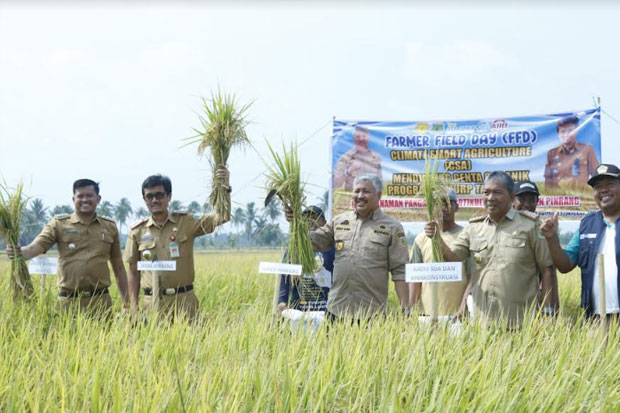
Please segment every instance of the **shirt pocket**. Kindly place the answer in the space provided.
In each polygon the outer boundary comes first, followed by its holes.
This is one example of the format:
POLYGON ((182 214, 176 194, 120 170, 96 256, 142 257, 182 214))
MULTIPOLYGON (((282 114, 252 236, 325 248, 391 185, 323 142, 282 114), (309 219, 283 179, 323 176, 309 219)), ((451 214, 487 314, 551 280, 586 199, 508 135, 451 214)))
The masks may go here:
POLYGON ((191 238, 186 235, 180 235, 176 242, 179 244, 179 250, 180 256, 186 256, 192 252, 193 248, 193 242, 190 241, 194 238, 191 238))
POLYGON ((98 251, 102 253, 107 253, 109 254, 111 250, 111 246, 114 241, 113 235, 108 232, 102 232, 95 235, 95 244, 98 251))
POLYGON ((488 247, 488 241, 484 240, 485 241, 476 241, 472 242, 470 247, 471 255, 471 262, 479 269, 486 264, 489 260, 490 249, 488 247))
POLYGON ((139 243, 138 247, 139 255, 139 260, 150 261, 155 260, 156 258, 155 245, 156 247, 155 241, 147 241, 145 242, 139 243))
POLYGON ((527 236, 524 234, 505 234, 500 237, 499 243, 503 251, 502 256, 509 261, 521 262, 522 259, 528 259, 530 250, 528 247, 527 236))
POLYGON ((388 251, 390 244, 391 237, 381 234, 373 233, 367 240, 364 245, 364 250, 367 255, 372 258, 376 259, 383 260, 387 259, 388 255, 388 251))
POLYGON ((74 256, 77 250, 81 247, 82 239, 82 234, 76 233, 63 233, 60 237, 58 244, 59 253, 66 257, 70 257, 74 256))
POLYGON ((335 232, 334 238, 335 244, 334 244, 336 252, 335 251, 336 257, 340 255, 345 251, 351 249, 353 230, 347 231, 339 231, 335 232))

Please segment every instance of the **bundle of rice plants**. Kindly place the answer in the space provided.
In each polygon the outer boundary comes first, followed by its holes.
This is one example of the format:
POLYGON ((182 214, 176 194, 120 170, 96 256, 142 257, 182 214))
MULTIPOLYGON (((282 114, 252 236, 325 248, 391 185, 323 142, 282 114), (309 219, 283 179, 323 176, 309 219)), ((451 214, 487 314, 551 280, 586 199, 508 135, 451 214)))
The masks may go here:
POLYGON ((287 256, 289 263, 302 265, 302 273, 313 273, 316 268, 316 262, 312 245, 309 235, 309 222, 302 214, 306 199, 304 192, 305 183, 302 183, 297 144, 291 143, 289 150, 284 144, 282 156, 268 144, 271 157, 271 164, 267 164, 267 171, 265 175, 267 180, 266 187, 269 191, 265 201, 266 206, 276 194, 284 204, 292 211, 293 217, 290 223, 288 252, 287 256))
POLYGON ((210 148, 210 154, 209 161, 212 172, 212 188, 208 202, 214 207, 215 212, 222 216, 230 217, 230 207, 226 201, 228 193, 228 188, 216 178, 216 172, 220 166, 226 167, 232 147, 250 145, 245 129, 248 123, 247 118, 247 112, 252 103, 240 106, 235 95, 225 94, 218 89, 217 93, 212 93, 209 100, 202 98, 202 107, 203 115, 198 115, 203 129, 193 129, 198 135, 185 139, 189 141, 185 146, 198 143, 198 154, 202 155, 210 148))
POLYGON ((443 256, 439 239, 439 231, 441 230, 443 217, 442 210, 444 204, 451 205, 445 181, 437 174, 439 163, 436 159, 430 159, 427 157, 425 163, 425 172, 423 180, 423 191, 426 202, 427 213, 429 221, 436 221, 438 225, 438 229, 432 239, 432 250, 433 262, 443 262, 443 256))
MULTIPOLYGON (((7 244, 10 244, 15 251, 19 243, 19 232, 22 213, 28 201, 23 196, 23 184, 19 184, 13 193, 5 186, 0 185, 0 236, 4 237, 7 244)), ((10 282, 13 298, 15 301, 28 298, 33 294, 34 290, 25 259, 20 255, 16 255, 12 260, 11 265, 10 282)))

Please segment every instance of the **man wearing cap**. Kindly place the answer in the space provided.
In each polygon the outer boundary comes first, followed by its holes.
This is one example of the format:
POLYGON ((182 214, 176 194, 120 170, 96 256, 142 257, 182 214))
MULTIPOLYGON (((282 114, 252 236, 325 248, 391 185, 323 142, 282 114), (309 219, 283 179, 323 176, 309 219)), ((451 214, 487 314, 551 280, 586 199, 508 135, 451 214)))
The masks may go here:
POLYGON ((375 174, 381 177, 381 160, 379 155, 373 151, 369 149, 369 130, 361 126, 356 126, 353 135, 354 143, 354 147, 340 157, 335 167, 333 187, 340 188, 344 183, 344 188, 347 192, 352 190, 354 180, 357 175, 366 173, 375 174))
MULTIPOLYGON (((466 303, 471 287, 469 283, 470 277, 468 258, 462 264, 462 280, 457 282, 445 282, 437 283, 438 295, 438 316, 448 316, 463 317, 466 312, 466 303)), ((441 236, 448 246, 452 245, 464 228, 455 222, 455 215, 459 208, 455 191, 449 187, 448 192, 450 204, 444 203, 442 210, 442 219, 441 236)), ((416 308, 420 314, 427 315, 431 314, 432 304, 430 283, 413 283, 409 285, 411 307, 416 308)), ((411 256, 411 263, 432 263, 432 242, 423 231, 415 238, 411 256)))
POLYGON ((575 116, 571 116, 559 120, 556 128, 561 145, 550 150, 547 154, 547 158, 544 175, 545 177, 545 187, 552 188, 567 186, 571 187, 575 186, 582 187, 586 186, 588 179, 594 172, 599 163, 598 159, 591 145, 584 143, 577 143, 577 138, 579 119, 575 116))
MULTIPOLYGON (((338 320, 353 321, 372 317, 386 312, 390 272, 403 311, 409 310, 409 298, 408 287, 405 281, 405 266, 409 260, 405 234, 402 225, 395 219, 383 213, 379 207, 383 182, 379 176, 372 174, 357 175, 353 183, 352 201, 356 210, 338 215, 325 225, 311 232, 310 236, 315 251, 326 251, 335 247, 335 256, 332 287, 329 294, 326 318, 331 321, 338 320)), ((287 220, 292 219, 292 212, 284 208, 287 220)))
MULTIPOLYGON (((18 249, 17 253, 28 259, 33 258, 48 251, 54 244, 58 245, 60 272, 58 279, 59 292, 58 305, 61 310, 67 310, 77 307, 81 310, 109 311, 113 305, 107 288, 111 285, 108 262, 110 262, 115 275, 117 286, 126 307, 130 304, 127 289, 127 275, 122 260, 120 247, 119 232, 113 220, 97 214, 96 209, 101 200, 99 184, 91 179, 79 179, 73 183, 73 199, 75 212, 71 214, 63 214, 54 216, 32 243, 27 246, 18 249)), ((15 254, 10 245, 7 245, 7 254, 12 258, 15 254)))
MULTIPOLYGON (((173 319, 177 316, 186 317, 191 320, 195 317, 199 304, 193 290, 194 275, 194 238, 213 232, 216 227, 229 221, 230 215, 206 214, 198 218, 186 212, 169 211, 168 206, 171 199, 172 184, 168 176, 154 175, 146 178, 142 185, 142 195, 151 216, 132 224, 125 248, 125 259, 129 264, 129 291, 133 309, 137 309, 140 286, 144 292, 144 308, 150 308, 153 304, 153 295, 157 293, 159 300, 159 310, 173 319), (171 271, 138 271, 138 261, 173 261, 175 268, 171 271), (160 291, 153 291, 153 276, 159 277, 160 291)), ((216 178, 227 187, 230 194, 229 175, 227 168, 221 167, 216 171, 216 178)), ((226 199, 230 211, 230 195, 226 199)))
MULTIPOLYGON (((544 238, 538 232, 536 226, 537 215, 526 211, 516 211, 512 206, 514 195, 514 180, 503 171, 493 171, 486 180, 483 191, 483 199, 487 215, 470 219, 470 225, 464 229, 450 247, 440 238, 444 259, 451 262, 462 261, 467 257, 471 257, 472 277, 471 282, 475 317, 483 322, 505 320, 510 327, 520 327, 528 309, 537 303, 539 271, 543 273, 543 291, 545 298, 550 290, 551 271, 553 263, 544 238)), ((428 237, 433 237, 437 230, 437 223, 430 222, 425 225, 425 232, 428 237)))
MULTIPOLYGON (((528 180, 516 182, 515 187, 515 197, 513 203, 514 208, 519 211, 523 210, 535 213, 539 199, 539 191, 537 185, 533 182, 528 180)), ((551 289, 551 295, 547 301, 548 305, 543 308, 543 311, 547 314, 555 314, 559 309, 559 293, 557 275, 555 268, 552 272, 551 289)), ((539 303, 542 303, 543 299, 542 292, 542 274, 539 274, 540 278, 539 297, 539 303)), ((539 221, 536 225, 540 225, 539 221)))
MULTIPOLYGON (((335 249, 331 248, 330 250, 323 252, 316 252, 315 257, 321 264, 320 269, 316 272, 312 274, 304 274, 299 280, 291 282, 291 276, 282 274, 281 277, 279 301, 278 307, 280 311, 290 308, 302 311, 326 311, 328 295, 332 280, 332 275, 334 263, 335 249)), ((323 210, 317 206, 311 206, 303 211, 303 215, 309 220, 311 230, 315 230, 321 227, 327 223, 325 219, 323 210)), ((286 261, 287 252, 285 254, 282 261, 286 261)))
POLYGON ((547 240, 554 263, 561 272, 566 273, 579 266, 581 270, 582 287, 581 292, 581 305, 587 317, 597 316, 601 315, 600 295, 598 277, 597 254, 604 254, 604 260, 606 311, 606 315, 620 313, 620 301, 618 284, 620 244, 620 169, 613 164, 600 164, 593 175, 587 182, 593 189, 595 201, 600 210, 591 212, 582 219, 578 230, 563 251, 557 238, 558 218, 557 212, 552 218, 546 219, 541 227, 541 231, 547 240))

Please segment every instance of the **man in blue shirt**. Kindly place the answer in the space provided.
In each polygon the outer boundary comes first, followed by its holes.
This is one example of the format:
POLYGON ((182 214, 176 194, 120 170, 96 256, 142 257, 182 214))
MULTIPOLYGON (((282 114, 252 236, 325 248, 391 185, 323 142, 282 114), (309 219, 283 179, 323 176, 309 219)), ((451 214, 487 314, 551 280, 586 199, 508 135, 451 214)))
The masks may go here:
POLYGON ((604 259, 606 315, 620 313, 620 301, 618 285, 618 266, 620 262, 620 170, 617 166, 610 164, 602 164, 597 167, 594 175, 588 180, 588 184, 593 188, 595 201, 600 210, 591 212, 582 219, 578 230, 564 250, 560 246, 557 235, 558 223, 557 212, 553 218, 546 219, 540 229, 547 240, 554 263, 562 273, 570 272, 576 266, 580 266, 582 283, 581 305, 584 309, 587 316, 601 315, 601 305, 596 258, 597 254, 604 254, 604 259))
MULTIPOLYGON (((322 264, 319 271, 313 274, 305 274, 295 282, 289 275, 281 275, 279 302, 278 307, 280 311, 290 308, 302 311, 326 311, 328 294, 331 285, 335 254, 335 249, 334 248, 322 253, 318 252, 314 255, 322 264)), ((311 206, 302 212, 309 219, 311 231, 319 228, 326 224, 323 210, 316 206, 311 206)), ((286 252, 283 259, 286 260, 286 252)))

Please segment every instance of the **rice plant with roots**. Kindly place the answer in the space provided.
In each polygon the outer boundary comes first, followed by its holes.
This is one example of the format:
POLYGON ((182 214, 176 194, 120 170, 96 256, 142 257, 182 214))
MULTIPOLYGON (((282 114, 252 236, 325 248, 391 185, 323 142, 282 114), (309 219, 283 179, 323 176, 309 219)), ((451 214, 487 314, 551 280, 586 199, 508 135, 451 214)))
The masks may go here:
POLYGON ((302 180, 297 145, 292 142, 289 150, 283 144, 283 153, 279 154, 267 143, 271 157, 271 163, 267 164, 266 187, 269 191, 264 204, 269 204, 274 195, 278 196, 284 205, 292 211, 293 217, 290 223, 288 253, 287 257, 290 263, 302 265, 302 273, 313 273, 316 269, 316 262, 313 249, 309 235, 309 222, 302 214, 306 199, 304 192, 305 184, 302 180))
MULTIPOLYGON (((27 200, 23 195, 23 184, 20 183, 12 193, 6 185, 0 185, 0 234, 13 249, 16 253, 19 243, 19 233, 22 213, 26 206, 27 200)), ((15 257, 11 260, 10 279, 10 285, 14 301, 31 297, 34 290, 25 259, 19 254, 15 253, 15 257)))
POLYGON ((202 128, 193 130, 198 134, 186 139, 189 142, 185 145, 198 144, 198 154, 202 156, 210 148, 210 154, 209 161, 212 172, 212 188, 209 198, 209 202, 220 216, 230 216, 230 207, 226 201, 226 197, 229 188, 216 178, 216 171, 222 166, 226 167, 232 147, 250 145, 245 129, 248 124, 247 115, 251 103, 240 105, 235 94, 225 94, 219 90, 215 93, 211 92, 211 99, 202 98, 202 110, 203 114, 199 116, 202 128))
POLYGON ((443 256, 439 239, 439 232, 443 225, 443 219, 442 208, 445 203, 449 209, 451 206, 449 196, 445 180, 439 176, 438 172, 439 162, 435 159, 430 159, 427 157, 425 163, 425 172, 423 180, 423 190, 426 203, 427 213, 429 221, 435 221, 437 224, 437 230, 432 238, 432 252, 433 262, 443 262, 443 256))

